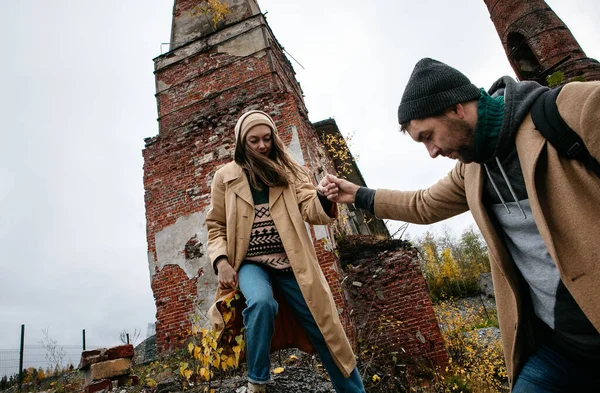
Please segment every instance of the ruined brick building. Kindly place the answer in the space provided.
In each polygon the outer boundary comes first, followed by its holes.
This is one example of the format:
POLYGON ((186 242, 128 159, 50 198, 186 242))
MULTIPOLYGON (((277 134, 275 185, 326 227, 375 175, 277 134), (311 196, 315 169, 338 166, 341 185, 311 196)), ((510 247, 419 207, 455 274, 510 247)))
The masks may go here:
POLYGON ((597 60, 588 58, 568 28, 544 0, 484 0, 511 65, 515 73, 520 80, 534 80, 546 85, 546 77, 557 71, 561 71, 565 74, 564 82, 575 80, 600 80, 600 64, 597 60))
MULTIPOLYGON (((348 148, 334 120, 329 119, 313 125, 308 118, 301 88, 296 80, 294 71, 255 0, 226 0, 230 11, 216 27, 206 15, 196 12, 201 0, 175 0, 174 5, 170 51, 155 59, 156 96, 158 111, 159 135, 145 139, 144 160, 144 178, 149 268, 156 307, 156 339, 159 352, 165 352, 177 346, 190 328, 192 318, 205 312, 212 301, 216 287, 216 279, 206 252, 207 232, 204 219, 209 208, 211 180, 216 169, 232 160, 234 141, 233 128, 238 117, 249 109, 261 109, 270 114, 277 124, 280 135, 293 157, 313 173, 315 184, 326 172, 343 174, 359 184, 365 183, 351 156, 331 154, 348 148)), ((379 274, 399 278, 381 288, 381 297, 395 303, 389 310, 389 318, 406 321, 405 327, 381 339, 381 344, 403 346, 411 356, 422 357, 441 363, 447 359, 441 336, 418 264, 415 253, 405 253, 403 247, 396 247, 385 255, 389 263, 381 268, 379 274)), ((352 207, 341 206, 341 218, 335 227, 308 226, 323 271, 332 290, 341 317, 352 340, 355 332, 352 310, 340 260, 334 251, 336 244, 334 233, 389 236, 384 224, 367 213, 352 207)))
MULTIPOLYGON (((154 59, 159 129, 159 135, 147 139, 144 151, 144 177, 149 267, 157 311, 156 338, 159 351, 163 353, 177 346, 191 325, 191 318, 205 311, 212 300, 216 284, 206 252, 207 235, 205 221, 210 201, 210 185, 215 170, 231 160, 234 146, 233 126, 240 115, 250 109, 263 109, 274 118, 283 140, 294 158, 314 174, 315 183, 327 172, 338 172, 358 184, 365 184, 356 163, 348 156, 331 154, 348 149, 334 120, 330 119, 312 124, 308 117, 301 88, 296 80, 294 71, 255 0, 226 0, 230 11, 216 27, 206 15, 196 12, 201 0, 176 0, 174 4, 170 51, 154 59)), ((377 299, 377 312, 382 312, 403 326, 379 341, 387 348, 402 347, 411 355, 442 363, 447 358, 424 280, 419 269, 415 253, 396 244, 387 250, 374 249, 363 255, 353 254, 353 260, 363 258, 357 267, 377 263, 376 274, 360 268, 351 275, 363 281, 375 276, 387 277, 379 288, 370 282, 350 282, 334 249, 336 235, 372 235, 389 236, 383 223, 365 212, 344 206, 338 223, 333 228, 322 226, 309 227, 319 259, 350 337, 354 338, 357 312, 350 315, 363 299, 377 299)), ((484 0, 517 77, 545 82, 545 77, 556 70, 563 70, 567 81, 577 77, 600 80, 600 67, 597 61, 587 58, 566 27, 543 0, 484 0)), ((377 324, 379 314, 368 315, 367 322, 377 324)))

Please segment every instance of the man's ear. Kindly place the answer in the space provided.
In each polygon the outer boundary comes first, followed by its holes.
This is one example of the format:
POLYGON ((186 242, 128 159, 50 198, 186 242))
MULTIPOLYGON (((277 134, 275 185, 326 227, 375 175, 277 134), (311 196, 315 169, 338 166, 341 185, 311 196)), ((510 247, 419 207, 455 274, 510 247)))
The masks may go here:
POLYGON ((455 112, 457 116, 461 119, 464 119, 465 117, 465 108, 461 103, 457 103, 455 106, 455 112))
POLYGON ((447 108, 444 113, 447 117, 453 118, 464 119, 465 115, 465 110, 464 106, 460 103, 457 103, 451 107, 447 108))

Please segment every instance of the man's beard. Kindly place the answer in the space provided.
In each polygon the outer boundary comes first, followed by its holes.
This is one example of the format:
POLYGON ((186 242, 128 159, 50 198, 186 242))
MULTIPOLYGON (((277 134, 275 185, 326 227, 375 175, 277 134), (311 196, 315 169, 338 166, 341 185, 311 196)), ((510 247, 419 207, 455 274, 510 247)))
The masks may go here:
POLYGON ((459 147, 454 150, 458 156, 457 159, 464 163, 470 163, 476 161, 475 140, 475 130, 467 121, 460 119, 452 119, 446 118, 442 121, 447 125, 451 135, 459 142, 459 147))

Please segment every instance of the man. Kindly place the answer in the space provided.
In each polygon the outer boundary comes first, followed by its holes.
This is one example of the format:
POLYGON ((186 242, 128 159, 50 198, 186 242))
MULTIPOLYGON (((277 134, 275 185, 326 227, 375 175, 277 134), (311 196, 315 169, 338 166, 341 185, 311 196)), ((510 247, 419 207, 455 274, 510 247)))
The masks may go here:
MULTIPOLYGON (((516 82, 508 77, 501 78, 487 92, 474 86, 464 74, 441 62, 426 57, 417 63, 404 92, 398 111, 398 118, 402 131, 408 133, 413 140, 424 144, 432 158, 442 155, 459 161, 448 175, 426 190, 413 191, 371 190, 328 175, 327 195, 329 199, 369 210, 379 217, 421 224, 430 224, 470 210, 488 245, 500 326, 509 379, 513 392, 577 392, 600 391, 600 200, 600 178, 579 161, 560 156, 535 128, 529 113, 534 100, 547 89, 534 82, 516 82)), ((593 157, 600 159, 600 82, 565 84, 556 100, 562 118, 582 139, 593 157)))

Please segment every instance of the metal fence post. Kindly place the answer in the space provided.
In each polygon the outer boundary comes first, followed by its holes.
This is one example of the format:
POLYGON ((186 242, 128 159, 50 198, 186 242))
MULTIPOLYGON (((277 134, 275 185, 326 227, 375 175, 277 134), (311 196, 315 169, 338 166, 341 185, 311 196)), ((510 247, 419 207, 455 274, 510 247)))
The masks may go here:
POLYGON ((130 340, 129 333, 126 333, 127 344, 130 344, 130 340))
POLYGON ((23 368, 24 348, 24 342, 25 326, 23 323, 21 326, 21 332, 20 349, 19 370, 19 392, 21 392, 23 375, 23 368))
POLYGON ((82 331, 83 350, 84 352, 86 349, 86 333, 84 328, 82 331))

